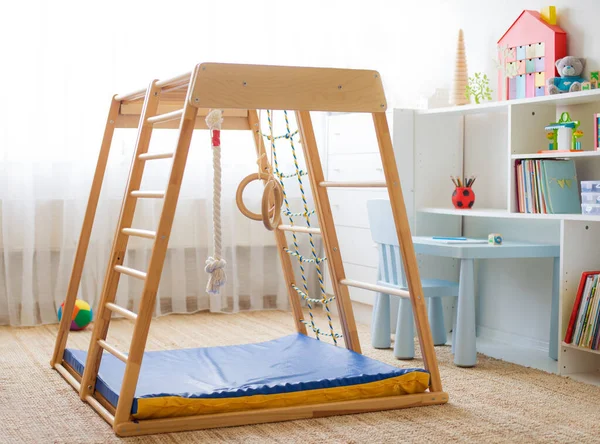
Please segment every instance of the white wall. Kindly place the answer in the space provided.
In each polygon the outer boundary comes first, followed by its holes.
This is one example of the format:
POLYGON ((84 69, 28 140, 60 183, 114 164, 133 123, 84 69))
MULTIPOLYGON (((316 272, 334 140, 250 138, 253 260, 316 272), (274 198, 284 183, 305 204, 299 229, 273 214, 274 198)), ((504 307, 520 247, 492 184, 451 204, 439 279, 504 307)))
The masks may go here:
MULTIPOLYGON (((436 87, 450 87, 453 75, 457 29, 464 28, 469 72, 488 72, 495 86, 494 52, 495 43, 524 7, 537 10, 548 3, 541 0, 522 1, 506 0, 503 4, 478 0, 433 1, 341 0, 305 0, 301 2, 274 0, 195 2, 184 0, 108 0, 101 2, 22 0, 4 4, 0 39, 3 43, 3 68, 0 72, 0 82, 11 87, 0 89, 0 101, 11 106, 0 110, 2 122, 15 115, 31 115, 31 106, 45 118, 36 124, 39 131, 29 132, 27 119, 0 126, 0 150, 5 152, 8 141, 12 151, 23 153, 43 143, 47 152, 67 150, 76 155, 96 150, 109 95, 142 87, 151 80, 186 71, 199 61, 215 61, 366 68, 379 70, 385 83, 390 107, 411 107, 436 87), (64 132, 68 124, 84 128, 86 136, 74 138, 64 132), (82 113, 82 100, 91 107, 82 113), (16 139, 10 129, 23 135, 16 139)), ((599 69, 600 63, 600 38, 595 37, 600 5, 596 0, 556 0, 560 24, 569 32, 569 52, 588 57, 588 68, 599 69)))

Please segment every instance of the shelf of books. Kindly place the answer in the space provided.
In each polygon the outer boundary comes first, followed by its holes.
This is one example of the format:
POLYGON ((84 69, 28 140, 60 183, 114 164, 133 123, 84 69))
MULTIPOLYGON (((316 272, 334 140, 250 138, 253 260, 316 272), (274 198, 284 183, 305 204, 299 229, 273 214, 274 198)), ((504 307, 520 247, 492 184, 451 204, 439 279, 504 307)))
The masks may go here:
POLYGON ((561 232, 561 286, 559 310, 561 350, 559 357, 559 372, 564 375, 600 386, 600 255, 594 245, 600 245, 600 224, 581 221, 564 221, 561 232))
POLYGON ((577 293, 565 335, 564 342, 566 346, 578 347, 594 352, 599 353, 600 343, 600 271, 587 271, 582 273, 577 293))
MULTIPOLYGON (((401 176, 413 227, 419 235, 440 235, 474 237, 485 237, 490 233, 502 233, 504 239, 546 243, 560 243, 559 330, 557 337, 559 349, 556 371, 560 374, 600 385, 600 289, 594 301, 598 306, 587 317, 587 324, 574 325, 577 341, 564 342, 583 271, 600 270, 600 154, 594 143, 598 136, 598 119, 593 117, 600 112, 600 89, 592 93, 562 95, 530 100, 501 102, 480 106, 475 105, 422 112, 394 114, 395 136, 394 145, 402 172, 401 176), (472 190, 476 197, 472 209, 454 209, 451 199, 454 187, 449 176, 469 177, 474 174, 478 179, 472 190), (567 151, 573 146, 562 138, 548 138, 548 128, 560 121, 566 111, 573 121, 579 121, 575 146, 579 151, 567 151), (597 183, 596 188, 585 190, 581 183, 597 183)), ((535 342, 547 337, 550 324, 551 302, 546 283, 553 277, 548 273, 549 265, 543 261, 523 260, 519 266, 483 262, 478 272, 479 298, 478 324, 487 326, 499 343, 511 344, 505 354, 495 350, 496 355, 509 359, 514 338, 520 338, 524 349, 539 349, 535 342), (527 320, 514 318, 509 309, 523 302, 518 296, 512 297, 516 287, 527 293, 527 303, 536 310, 527 320), (498 294, 503 294, 502 302, 498 302, 498 294)), ((458 280, 459 265, 447 260, 437 268, 423 266, 423 273, 452 272, 458 280)), ((550 366, 540 365, 533 358, 523 364, 545 369, 550 366)))

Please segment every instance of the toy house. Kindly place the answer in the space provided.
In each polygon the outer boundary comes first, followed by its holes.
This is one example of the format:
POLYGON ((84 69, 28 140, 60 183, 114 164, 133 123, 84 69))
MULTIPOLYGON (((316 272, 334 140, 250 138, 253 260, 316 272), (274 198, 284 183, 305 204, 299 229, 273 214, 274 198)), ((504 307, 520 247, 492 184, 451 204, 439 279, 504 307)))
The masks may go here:
POLYGON ((507 55, 502 62, 505 66, 499 70, 498 81, 499 100, 527 98, 546 95, 546 79, 558 76, 554 62, 567 55, 567 33, 556 24, 556 16, 553 8, 550 8, 551 13, 545 14, 530 10, 524 10, 518 18, 498 41, 498 48, 507 48, 507 55), (509 72, 513 75, 504 75, 509 72))

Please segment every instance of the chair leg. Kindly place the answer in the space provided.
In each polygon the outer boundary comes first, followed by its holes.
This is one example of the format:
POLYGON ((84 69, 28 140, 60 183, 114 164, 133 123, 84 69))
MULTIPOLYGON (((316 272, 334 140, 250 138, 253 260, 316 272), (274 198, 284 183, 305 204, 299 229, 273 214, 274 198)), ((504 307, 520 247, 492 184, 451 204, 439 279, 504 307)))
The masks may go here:
POLYGON ((409 299, 401 298, 398 314, 396 331, 394 349, 394 356, 399 359, 405 360, 414 359, 414 321, 411 303, 409 299))
POLYGON ((447 340, 446 331, 444 323, 444 319, 442 301, 441 297, 433 297, 429 299, 428 309, 428 313, 433 340, 434 345, 445 345, 447 340))
POLYGON ((388 294, 376 293, 372 316, 371 327, 371 338, 373 347, 383 349, 390 348, 391 344, 390 319, 390 297, 388 294))

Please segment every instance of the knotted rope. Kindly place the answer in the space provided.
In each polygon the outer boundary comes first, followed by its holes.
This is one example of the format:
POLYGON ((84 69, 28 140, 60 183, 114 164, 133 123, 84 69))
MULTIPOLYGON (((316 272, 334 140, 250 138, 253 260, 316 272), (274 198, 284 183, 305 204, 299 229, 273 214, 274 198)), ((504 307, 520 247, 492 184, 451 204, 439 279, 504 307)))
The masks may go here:
POLYGON ((211 133, 211 143, 213 155, 213 236, 214 249, 212 258, 209 256, 205 264, 205 271, 210 274, 206 289, 211 294, 220 294, 220 287, 226 283, 226 274, 224 269, 226 262, 222 257, 222 241, 221 218, 221 158, 220 135, 221 125, 223 121, 221 110, 211 110, 206 117, 206 123, 211 133))

